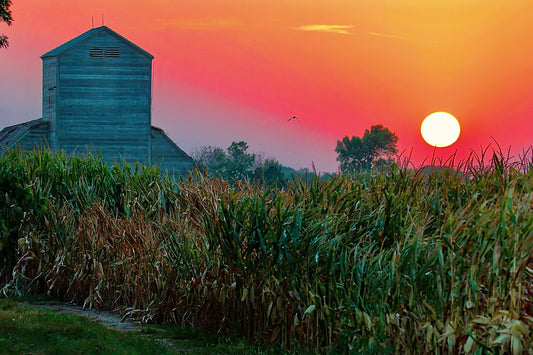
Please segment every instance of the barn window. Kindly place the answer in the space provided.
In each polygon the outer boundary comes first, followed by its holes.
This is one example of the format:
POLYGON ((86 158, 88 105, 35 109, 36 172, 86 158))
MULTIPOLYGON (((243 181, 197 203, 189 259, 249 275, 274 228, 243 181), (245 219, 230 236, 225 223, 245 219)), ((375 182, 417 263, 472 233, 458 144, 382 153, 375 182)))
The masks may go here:
POLYGON ((95 57, 100 58, 104 57, 104 48, 102 47, 93 47, 89 49, 89 56, 91 57, 95 57))
POLYGON ((120 57, 120 48, 118 47, 106 47, 105 50, 105 57, 120 57))

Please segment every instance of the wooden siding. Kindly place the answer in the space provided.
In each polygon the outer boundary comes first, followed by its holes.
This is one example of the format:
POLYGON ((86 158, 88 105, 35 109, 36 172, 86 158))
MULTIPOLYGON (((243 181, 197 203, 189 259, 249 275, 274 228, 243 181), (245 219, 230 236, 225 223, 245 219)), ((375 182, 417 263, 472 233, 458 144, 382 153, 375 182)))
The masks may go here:
POLYGON ((188 176, 189 172, 193 170, 194 166, 194 162, 190 156, 189 156, 175 145, 162 130, 152 127, 152 164, 158 166, 161 171, 177 178, 181 175, 183 177, 188 176))
POLYGON ((55 116, 56 97, 57 73, 57 58, 48 58, 43 61, 43 69, 42 92, 42 117, 50 121, 50 118, 55 116))
MULTIPOLYGON (((151 91, 151 62, 152 58, 134 48, 128 43, 106 31, 100 31, 92 36, 59 54, 57 58, 58 78, 57 91, 57 113, 54 123, 56 148, 64 150, 68 153, 85 153, 89 151, 98 154, 102 153, 103 158, 109 161, 124 159, 131 162, 150 163, 151 91)), ((49 58, 45 58, 42 63, 45 71, 44 64, 49 58)))
POLYGON ((57 69, 57 58, 54 57, 50 58, 43 59, 43 71, 42 94, 42 117, 51 123, 49 128, 50 134, 49 140, 50 148, 55 149, 57 144, 55 124, 56 120, 57 94, 57 78, 58 74, 57 69))

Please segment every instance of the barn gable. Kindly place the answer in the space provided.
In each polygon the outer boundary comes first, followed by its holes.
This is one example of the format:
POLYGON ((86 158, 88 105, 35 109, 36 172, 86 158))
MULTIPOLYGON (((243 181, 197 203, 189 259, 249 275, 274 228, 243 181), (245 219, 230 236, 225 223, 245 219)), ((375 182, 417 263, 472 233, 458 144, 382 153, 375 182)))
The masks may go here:
POLYGON ((112 30, 106 26, 102 26, 100 27, 94 28, 80 35, 65 43, 46 53, 41 56, 42 59, 52 57, 57 57, 62 55, 66 51, 76 46, 86 40, 92 37, 100 35, 103 33, 106 33, 116 38, 126 44, 134 50, 135 50, 149 58, 152 59, 155 57, 151 54, 119 34, 112 30))

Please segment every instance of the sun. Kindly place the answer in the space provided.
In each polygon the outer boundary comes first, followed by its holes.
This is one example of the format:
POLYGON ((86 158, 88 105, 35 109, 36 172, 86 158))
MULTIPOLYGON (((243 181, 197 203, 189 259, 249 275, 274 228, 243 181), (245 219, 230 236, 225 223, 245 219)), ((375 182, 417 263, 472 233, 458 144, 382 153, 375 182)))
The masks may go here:
POLYGON ((446 147, 454 143, 458 138, 460 134, 460 126, 458 121, 452 114, 445 112, 434 112, 425 118, 421 125, 421 133, 424 140, 430 145, 436 147, 446 147))

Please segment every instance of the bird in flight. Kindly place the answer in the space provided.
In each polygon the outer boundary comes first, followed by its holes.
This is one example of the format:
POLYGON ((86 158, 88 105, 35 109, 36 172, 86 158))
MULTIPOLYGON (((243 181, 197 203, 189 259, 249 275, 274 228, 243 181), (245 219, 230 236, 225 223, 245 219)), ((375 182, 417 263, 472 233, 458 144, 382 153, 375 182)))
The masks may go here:
POLYGON ((291 117, 287 120, 290 121, 294 119, 298 120, 298 117, 294 116, 291 117))

